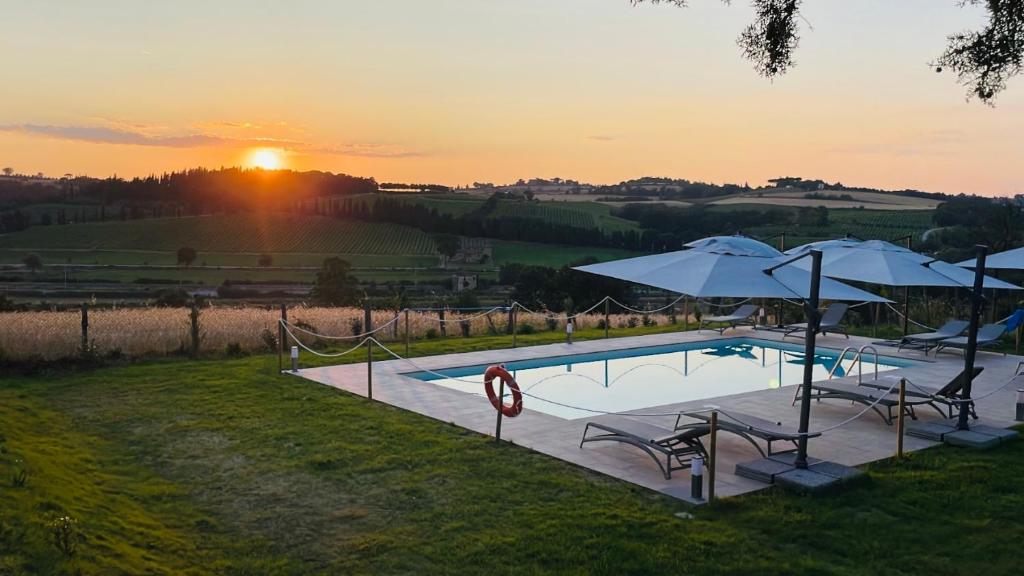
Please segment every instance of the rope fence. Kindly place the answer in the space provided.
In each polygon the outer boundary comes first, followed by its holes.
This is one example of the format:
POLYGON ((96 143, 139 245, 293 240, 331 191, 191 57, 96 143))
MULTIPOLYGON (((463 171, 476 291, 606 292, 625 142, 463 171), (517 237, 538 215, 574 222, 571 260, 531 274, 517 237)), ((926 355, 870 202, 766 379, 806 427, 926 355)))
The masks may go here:
MULTIPOLYGON (((88 354, 132 357, 156 355, 215 353, 240 354, 280 351, 286 326, 290 337, 313 350, 335 343, 354 342, 373 336, 380 340, 405 341, 451 336, 511 335, 515 347, 520 334, 560 330, 572 323, 572 330, 603 329, 610 338, 610 330, 679 323, 685 331, 694 327, 705 309, 733 308, 755 300, 750 298, 713 302, 706 299, 680 296, 660 306, 646 309, 629 305, 607 295, 579 312, 563 313, 532 309, 518 300, 495 306, 460 309, 453 307, 370 310, 369 326, 364 326, 366 311, 356 308, 332 308, 300 305, 288 307, 284 327, 278 325, 282 315, 272 307, 203 305, 194 313, 188 308, 130 308, 82 310, 4 312, 0 324, 0 360, 59 360, 88 354)), ((761 309, 774 315, 778 325, 781 308, 767 304, 761 309)), ((887 308, 901 318, 904 312, 887 303, 887 308)), ((910 320, 918 328, 934 330, 926 324, 910 320)), ((783 300, 800 307, 801 301, 783 300)))

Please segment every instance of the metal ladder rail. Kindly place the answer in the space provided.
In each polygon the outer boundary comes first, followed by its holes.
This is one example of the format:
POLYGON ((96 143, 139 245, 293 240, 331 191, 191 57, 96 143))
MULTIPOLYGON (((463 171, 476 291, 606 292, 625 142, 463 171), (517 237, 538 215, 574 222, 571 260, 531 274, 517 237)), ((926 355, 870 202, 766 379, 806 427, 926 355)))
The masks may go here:
MULTIPOLYGON (((851 352, 854 350, 852 346, 846 346, 841 352, 838 357, 836 362, 830 370, 828 375, 828 379, 832 379, 836 371, 838 370, 846 356, 847 352, 851 352)), ((856 359, 856 354, 853 358, 856 359)), ((852 370, 852 363, 851 368, 852 370)))
MULTIPOLYGON (((828 379, 832 379, 835 373, 841 364, 847 353, 854 351, 853 347, 848 346, 842 350, 838 357, 837 361, 829 372, 828 379)), ((798 398, 803 387, 803 383, 796 386, 796 388, 791 405, 795 405, 798 398)))
MULTIPOLYGON (((865 345, 857 350, 851 361, 848 373, 857 365, 858 371, 858 385, 863 382, 863 358, 864 352, 869 351, 873 355, 874 363, 874 380, 878 380, 879 353, 873 345, 865 345)), ((828 379, 832 379, 835 373, 839 368, 847 353, 854 350, 852 346, 847 346, 842 350, 838 356, 837 361, 829 372, 828 379)), ((794 404, 798 398, 803 385, 801 384, 796 387, 792 404, 794 404)), ((1024 361, 1020 364, 1024 367, 1024 361)))
POLYGON ((849 370, 852 371, 855 365, 858 367, 858 385, 863 382, 863 356, 865 351, 870 351, 874 357, 874 380, 878 380, 878 359, 879 357, 877 349, 871 345, 864 345, 859 349, 851 362, 849 370))

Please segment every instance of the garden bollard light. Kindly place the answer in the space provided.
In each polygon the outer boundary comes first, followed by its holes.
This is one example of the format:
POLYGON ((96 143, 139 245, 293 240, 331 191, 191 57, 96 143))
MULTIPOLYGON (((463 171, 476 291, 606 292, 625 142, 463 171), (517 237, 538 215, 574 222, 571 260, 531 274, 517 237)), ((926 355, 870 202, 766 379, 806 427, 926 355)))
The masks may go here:
POLYGON ((299 350, 298 346, 292 346, 291 351, 291 356, 292 372, 297 372, 298 368, 299 350))
POLYGON ((1016 421, 1020 422, 1024 422, 1024 389, 1018 389, 1017 392, 1016 415, 1016 421))
POLYGON ((691 464, 691 497, 696 500, 703 500, 703 469, 704 461, 702 457, 697 456, 692 459, 691 464))

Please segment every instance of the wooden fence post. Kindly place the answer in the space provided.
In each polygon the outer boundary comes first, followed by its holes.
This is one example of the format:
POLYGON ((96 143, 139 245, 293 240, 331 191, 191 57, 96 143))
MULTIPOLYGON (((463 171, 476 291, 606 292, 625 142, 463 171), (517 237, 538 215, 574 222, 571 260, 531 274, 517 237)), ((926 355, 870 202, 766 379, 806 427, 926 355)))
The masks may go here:
POLYGON ((369 300, 367 299, 364 304, 364 334, 366 334, 364 340, 367 350, 367 398, 371 400, 373 399, 372 365, 373 361, 373 344, 371 332, 373 331, 371 309, 369 300))
POLYGON ((191 341, 191 353, 192 357, 197 357, 199 352, 201 333, 200 335, 199 318, 199 309, 196 301, 194 299, 191 306, 190 315, 191 341))
POLYGON ((443 338, 447 336, 445 316, 445 308, 442 306, 439 310, 439 317, 440 333, 443 338))
POLYGON ((409 315, 409 310, 407 307, 404 311, 405 333, 405 351, 406 357, 409 357, 410 351, 410 338, 409 315))
POLYGON ((517 303, 513 303, 511 316, 512 320, 512 347, 516 349, 517 343, 517 329, 518 315, 516 307, 517 303))
POLYGON ((365 340, 367 350, 367 398, 371 400, 373 399, 373 382, 372 375, 373 351, 372 340, 368 336, 365 340))
POLYGON ((708 492, 708 503, 712 502, 715 498, 715 490, 717 439, 718 415, 718 410, 711 411, 710 426, 709 456, 708 469, 708 477, 709 481, 708 492))
POLYGON ((286 332, 284 324, 287 320, 287 305, 281 302, 280 307, 281 318, 279 324, 279 343, 278 350, 279 372, 283 371, 283 356, 286 346, 286 332))
POLYGON ((81 356, 89 356, 89 307, 88 303, 83 303, 81 309, 81 356))
POLYGON ((897 458, 903 458, 904 453, 905 409, 906 378, 901 378, 899 384, 898 407, 897 436, 897 458))
POLYGON ((688 300, 688 296, 684 295, 683 303, 684 303, 683 309, 684 321, 684 331, 689 331, 689 313, 688 300))
POLYGON ((604 319, 605 323, 604 330, 606 339, 609 338, 609 325, 610 321, 609 308, 609 300, 607 296, 604 303, 604 319))

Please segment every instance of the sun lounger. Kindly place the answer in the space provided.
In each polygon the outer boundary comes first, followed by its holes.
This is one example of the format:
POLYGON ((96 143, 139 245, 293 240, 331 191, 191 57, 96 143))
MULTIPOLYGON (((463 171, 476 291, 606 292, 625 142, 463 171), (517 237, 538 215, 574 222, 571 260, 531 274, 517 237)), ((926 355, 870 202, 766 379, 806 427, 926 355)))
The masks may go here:
POLYGON ((692 460, 696 455, 707 459, 707 453, 700 438, 710 432, 708 426, 690 428, 678 431, 668 430, 647 424, 621 418, 621 426, 615 427, 596 422, 588 422, 586 426, 580 447, 585 443, 599 441, 612 441, 626 443, 645 451, 658 465, 666 479, 670 479, 672 471, 689 468, 692 460), (600 432, 591 436, 591 428, 600 432))
MULTIPOLYGON (((1001 338, 1006 333, 1006 326, 1002 324, 987 324, 978 329, 977 342, 978 348, 997 346, 1001 338)), ((962 349, 966 348, 968 341, 968 336, 957 336, 959 337, 948 338, 938 342, 935 353, 937 354, 942 350, 946 348, 953 348, 962 349)))
MULTIPOLYGON (((840 333, 849 338, 847 330, 841 323, 849 307, 846 303, 831 303, 822 315, 817 332, 826 335, 829 333, 840 333)), ((785 336, 806 331, 807 327, 806 323, 786 325, 785 336)))
POLYGON ((728 315, 718 316, 702 317, 698 330, 702 330, 707 324, 717 323, 718 324, 725 324, 719 330, 720 334, 729 328, 734 328, 740 325, 754 325, 750 318, 760 310, 756 304, 746 304, 738 308, 732 313, 728 315))
MULTIPOLYGON (((918 384, 908 385, 906 389, 906 397, 915 399, 931 399, 930 405, 938 411, 944 417, 952 418, 959 411, 962 399, 962 391, 965 384, 964 377, 965 372, 961 371, 948 383, 940 388, 930 387, 918 384), (947 409, 939 408, 939 404, 947 409)), ((894 380, 898 380, 899 376, 885 376, 882 381, 864 382, 860 386, 883 390, 887 390, 891 387, 894 380)), ((984 369, 984 367, 975 366, 973 382, 984 369)), ((970 402, 969 410, 974 419, 978 418, 974 408, 974 403, 970 402)))
MULTIPOLYGON (((796 428, 787 427, 778 422, 774 422, 753 416, 731 411, 727 412, 719 412, 717 424, 718 430, 735 434, 750 442, 764 457, 780 452, 773 449, 773 443, 780 441, 793 443, 794 450, 800 436, 796 428), (763 440, 767 443, 767 452, 756 442, 755 438, 763 440)), ((675 428, 681 430, 709 425, 711 417, 710 411, 682 413, 677 417, 675 428), (684 418, 694 419, 699 422, 684 422, 684 418)), ((817 437, 821 434, 809 434, 808 437, 817 437)))
POLYGON ((940 341, 960 336, 969 326, 969 322, 960 320, 950 320, 934 332, 909 335, 902 338, 897 345, 898 350, 905 348, 921 349, 927 354, 928 350, 938 345, 940 341))
MULTIPOLYGON (((899 404, 898 395, 888 391, 888 387, 881 389, 854 384, 847 384, 835 382, 811 383, 811 397, 816 400, 833 399, 841 399, 871 407, 874 411, 880 415, 887 424, 891 425, 895 418, 894 410, 898 410, 899 404)), ((932 404, 933 400, 929 397, 914 397, 907 395, 904 401, 904 410, 907 415, 916 420, 915 406, 932 404)))

